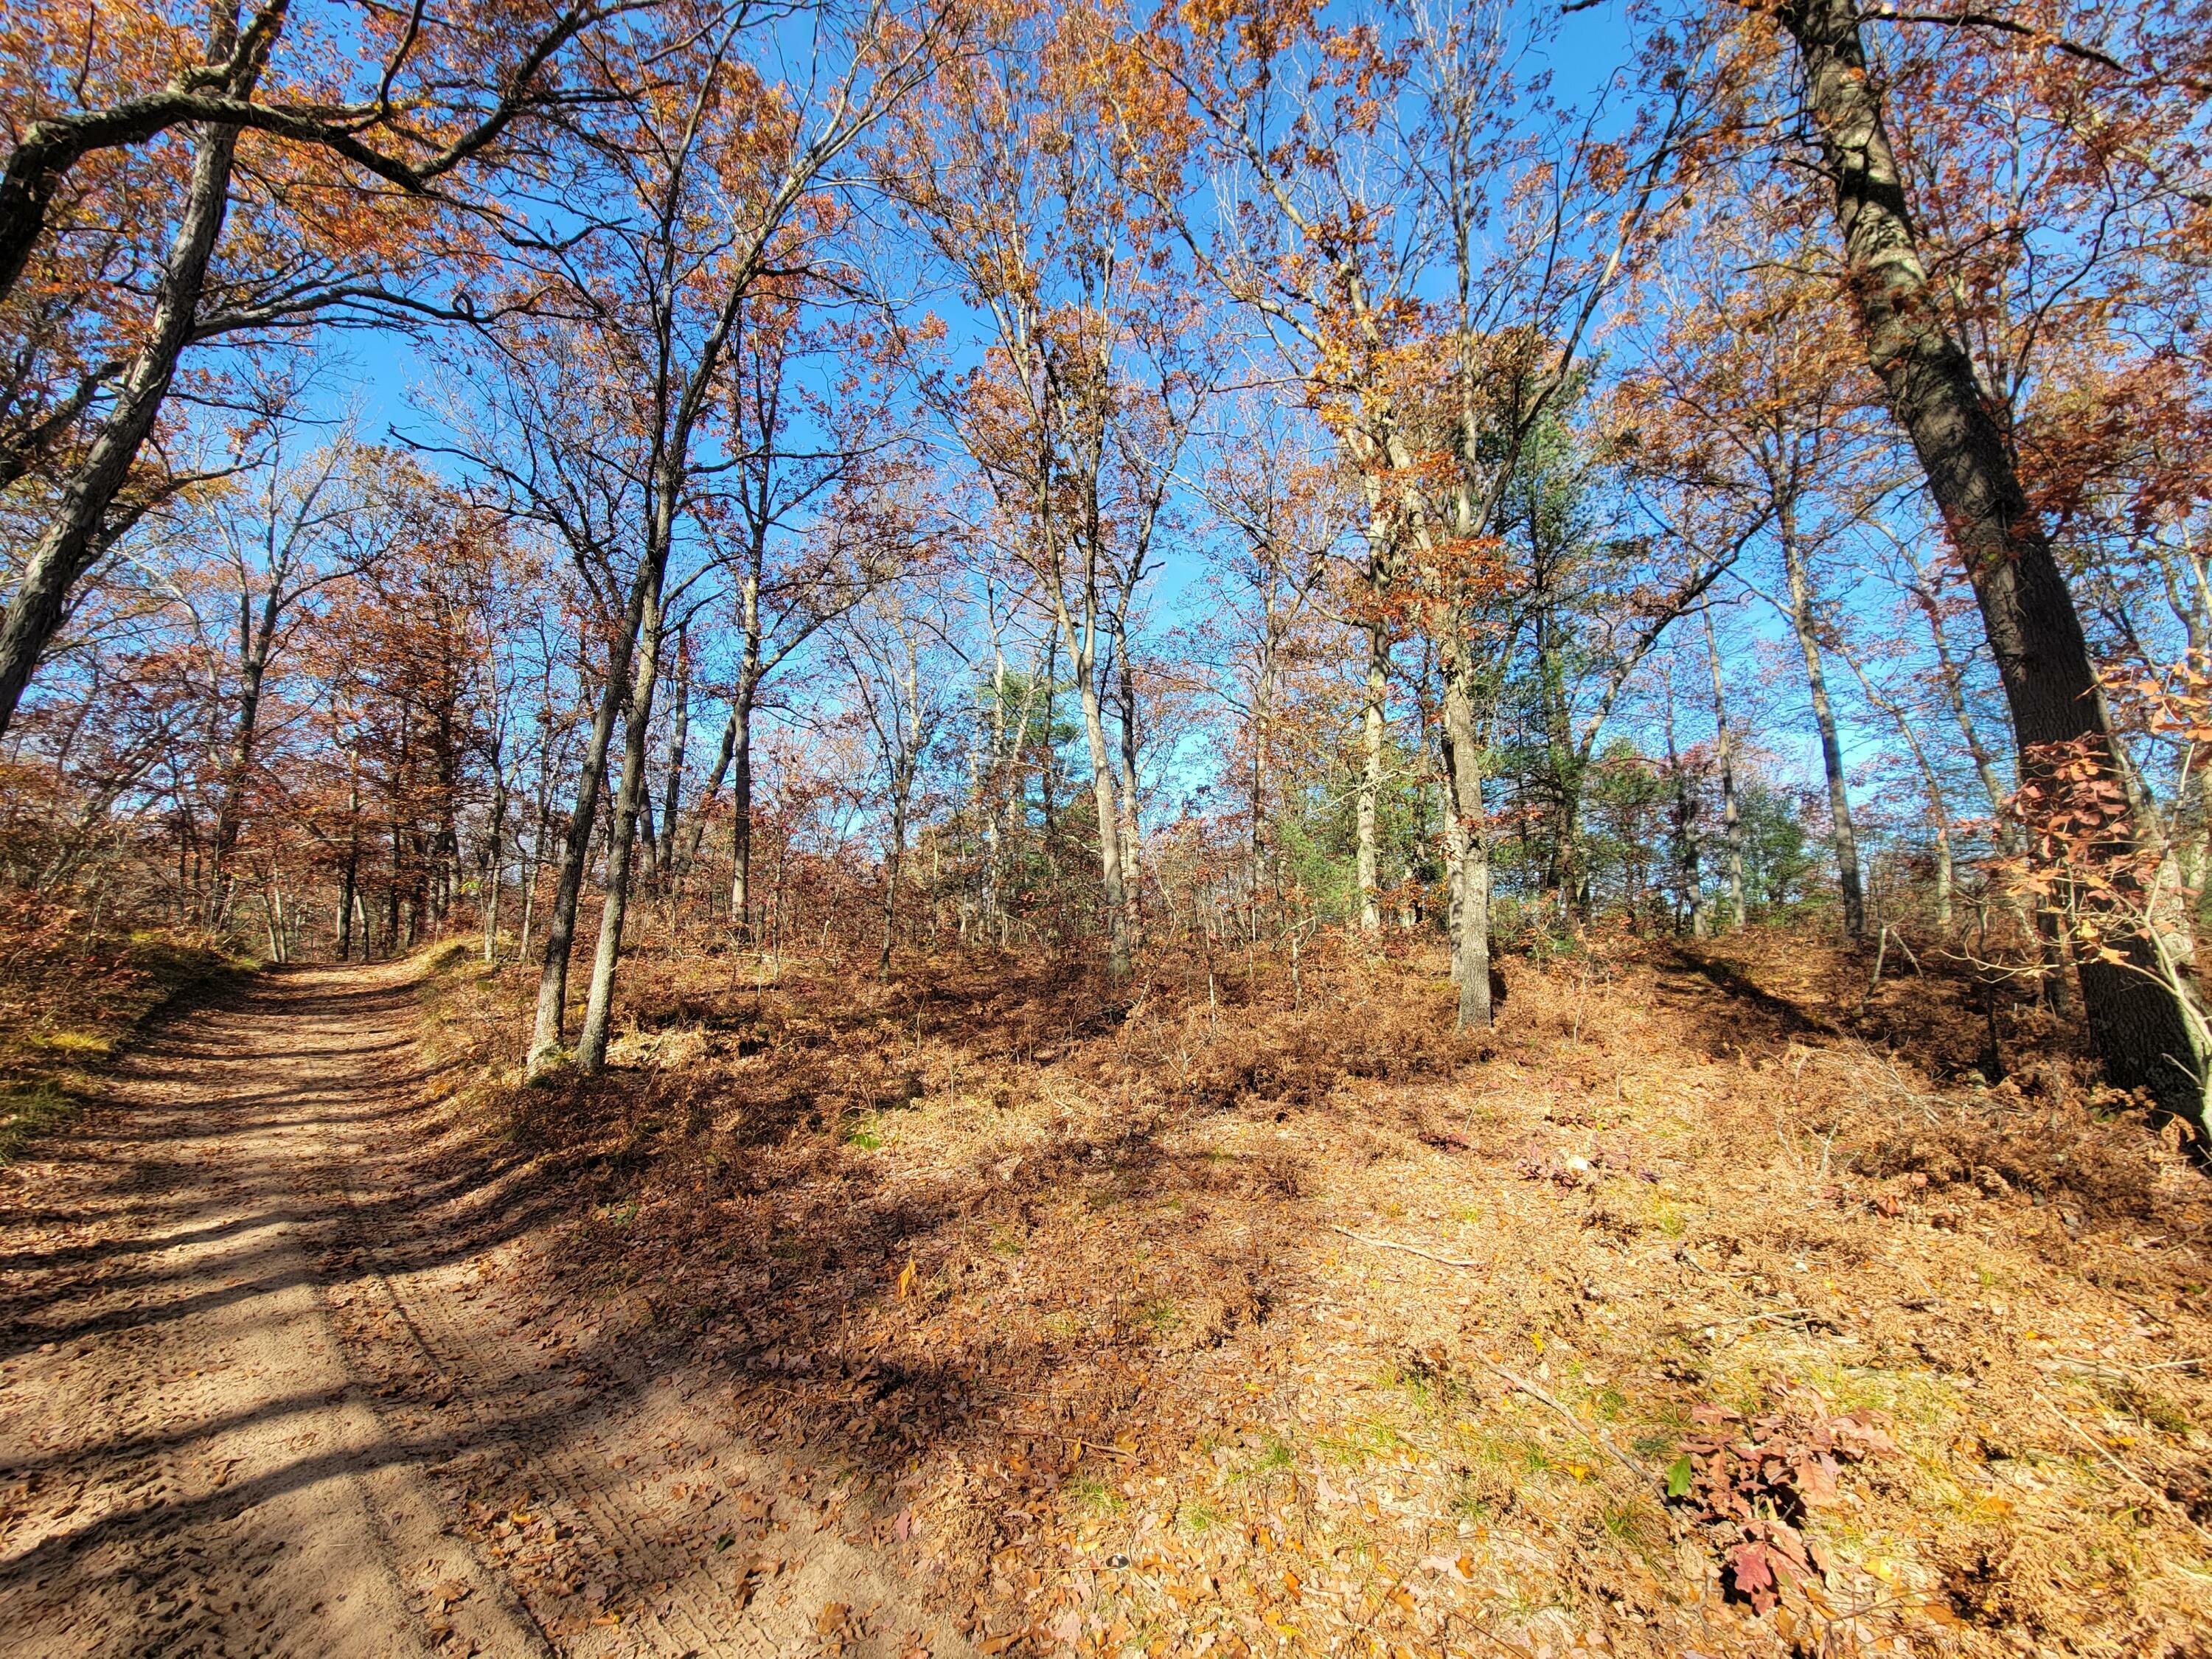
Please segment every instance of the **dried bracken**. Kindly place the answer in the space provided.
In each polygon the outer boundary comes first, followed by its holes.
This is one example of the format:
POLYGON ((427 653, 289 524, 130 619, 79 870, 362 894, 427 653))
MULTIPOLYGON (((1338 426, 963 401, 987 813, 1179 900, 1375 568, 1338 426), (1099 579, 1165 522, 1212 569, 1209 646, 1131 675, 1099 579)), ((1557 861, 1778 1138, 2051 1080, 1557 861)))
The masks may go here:
MULTIPOLYGON (((1001 1653, 1457 1651, 1474 1643, 1631 1654, 2009 1650, 2021 1636, 2082 1654, 2182 1653, 2201 1607, 2188 1515, 2206 1486, 2205 1378, 2174 1359, 2209 1352, 2202 1177, 2134 1123, 2094 1117, 2076 1083, 2027 1097, 1938 1086, 1905 1054, 1806 1043, 1800 1027, 1662 953, 1594 988, 1575 971, 1515 970, 1516 1021, 1445 1071, 1395 1080, 1367 1074, 1359 1034, 1422 1012, 1442 994, 1419 963, 1310 963, 1298 1011, 1260 994, 1179 1004, 1157 986, 1086 1030, 1083 983, 936 963, 882 987, 787 967, 781 988, 718 993, 684 965, 642 959, 627 1067, 597 1086, 477 1092, 478 1121, 522 1127, 542 1177, 583 1202, 523 1270, 550 1324, 615 1316, 658 1367, 730 1382, 746 1434, 844 1470, 922 1559, 940 1604, 1001 1653), (1256 1032, 1303 1029, 1297 1074, 1246 1070, 1256 1032), (1984 1181, 1994 1120, 2020 1173, 1984 1181), (1184 1085, 1237 1069, 1234 1091, 1184 1085)), ((1727 975, 1847 1024, 1863 982, 1848 957, 1746 941, 1727 975)), ((1973 1020, 1972 987, 1931 978, 1881 989, 1865 1020, 1913 1016, 1973 1020)), ((464 978, 437 995, 448 1040, 500 1046, 507 1002, 464 978)))

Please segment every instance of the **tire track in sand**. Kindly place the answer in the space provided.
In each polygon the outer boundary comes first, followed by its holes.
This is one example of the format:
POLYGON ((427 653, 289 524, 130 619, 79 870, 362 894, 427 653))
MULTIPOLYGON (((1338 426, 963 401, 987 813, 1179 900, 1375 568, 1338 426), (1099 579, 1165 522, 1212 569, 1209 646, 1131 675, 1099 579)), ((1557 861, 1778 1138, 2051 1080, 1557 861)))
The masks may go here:
POLYGON ((526 1188, 440 1141, 451 1127, 424 1087, 410 974, 396 968, 286 970, 172 1024, 118 1074, 112 1103, 0 1175, 0 1623, 14 1653, 44 1655, 483 1655, 952 1656, 969 1649, 932 1618, 874 1538, 844 1534, 842 1504, 816 1500, 816 1473, 746 1444, 721 1384, 690 1370, 655 1376, 624 1361, 621 1334, 547 1335, 547 1308, 517 1310, 500 1290, 503 1264, 537 1224, 526 1188))

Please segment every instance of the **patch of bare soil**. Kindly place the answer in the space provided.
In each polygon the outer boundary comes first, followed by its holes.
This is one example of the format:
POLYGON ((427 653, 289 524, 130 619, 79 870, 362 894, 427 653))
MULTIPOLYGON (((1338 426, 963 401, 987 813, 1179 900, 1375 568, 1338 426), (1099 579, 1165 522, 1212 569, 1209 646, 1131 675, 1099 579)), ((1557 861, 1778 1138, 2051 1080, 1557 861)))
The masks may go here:
POLYGON ((410 970, 295 970, 267 978, 175 1024, 119 1071, 111 1103, 0 1176, 0 1623, 10 1654, 945 1654, 960 1647, 933 1629, 899 1574, 895 1522, 842 1471, 781 1455, 744 1437, 728 1389, 707 1371, 644 1364, 643 1308, 516 1293, 507 1267, 549 1215, 525 1159, 462 1134, 414 1042, 419 1015, 410 970))

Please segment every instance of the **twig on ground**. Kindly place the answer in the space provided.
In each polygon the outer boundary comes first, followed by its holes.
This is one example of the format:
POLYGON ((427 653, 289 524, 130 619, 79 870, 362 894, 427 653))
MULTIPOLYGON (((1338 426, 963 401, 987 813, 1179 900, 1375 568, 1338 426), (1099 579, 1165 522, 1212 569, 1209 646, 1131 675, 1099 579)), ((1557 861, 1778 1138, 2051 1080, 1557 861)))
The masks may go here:
POLYGON ((1485 1367, 1510 1383, 1515 1389, 1545 1405, 1564 1419, 1594 1445, 1614 1459, 1640 1485, 1647 1480, 1647 1473, 1607 1438, 1583 1421, 1556 1397, 1528 1380, 1486 1358, 1480 1361, 1485 1367))
POLYGON ((1073 1446, 1079 1456, 1085 1452, 1095 1452, 1112 1458, 1127 1460, 1134 1455, 1131 1452, 1089 1438, 1066 1436, 1024 1425, 1016 1424, 1008 1425, 1013 1432, 1036 1438, 1049 1439, 1073 1446))
POLYGON ((1748 1315, 1735 1318, 1695 1322, 1696 1328, 1717 1328, 1766 1321, 1807 1320, 1810 1318, 1809 1311, 1801 1308, 1789 1308, 1748 1315))
POLYGON ((2181 1506, 2146 1480, 2110 1451, 2047 1397, 2036 1391, 2034 1397, 2072 1433, 2129 1481, 2146 1492, 2157 1504, 2203 1538, 2212 1543, 2212 1533, 2192 1518, 2181 1506))
POLYGON ((2066 1354, 2057 1354, 2034 1362, 2040 1370, 2061 1370, 2123 1379, 2163 1371, 2190 1370, 2212 1362, 2202 1356, 2138 1365, 2114 1360, 2092 1358, 2066 1354))
POLYGON ((1486 1271, 1492 1264, 1445 1256, 1407 1243, 1366 1236, 1340 1226, 1330 1224, 1329 1231, 1379 1249, 1400 1251, 1455 1267, 1486 1271))

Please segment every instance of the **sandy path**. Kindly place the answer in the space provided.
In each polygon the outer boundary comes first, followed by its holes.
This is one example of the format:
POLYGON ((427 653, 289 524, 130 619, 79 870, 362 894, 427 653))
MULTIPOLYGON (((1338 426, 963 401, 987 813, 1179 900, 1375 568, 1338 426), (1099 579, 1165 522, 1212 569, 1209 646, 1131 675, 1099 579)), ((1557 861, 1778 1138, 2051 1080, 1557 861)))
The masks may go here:
POLYGON ((814 1473, 760 1456, 731 1433, 709 1378, 640 1375, 499 1294, 499 1267, 530 1224, 512 1193, 427 1155, 438 1118, 423 1102, 410 988, 401 970, 293 969, 176 1021, 118 1077, 113 1103, 0 1175, 0 1622, 10 1655, 897 1654, 954 1651, 926 1625, 814 1473))

